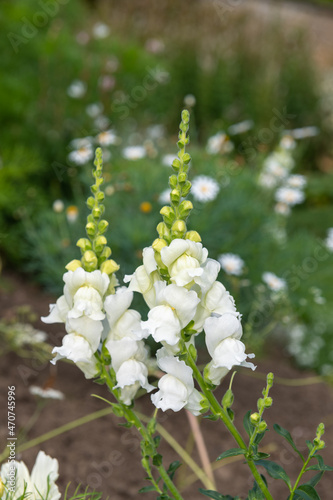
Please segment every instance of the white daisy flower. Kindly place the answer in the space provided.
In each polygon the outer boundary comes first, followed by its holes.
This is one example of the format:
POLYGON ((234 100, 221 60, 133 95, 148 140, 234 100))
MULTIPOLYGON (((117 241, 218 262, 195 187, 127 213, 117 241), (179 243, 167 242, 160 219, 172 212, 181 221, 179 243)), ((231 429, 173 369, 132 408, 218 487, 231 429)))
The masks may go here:
POLYGON ((254 124, 253 120, 244 120, 244 121, 231 125, 228 129, 228 133, 231 135, 235 135, 243 133, 253 128, 254 124))
POLYGON ((78 138, 71 141, 69 145, 72 149, 78 149, 87 146, 92 146, 94 139, 90 136, 89 136, 82 138, 78 138))
POLYGON ((93 149, 91 145, 87 146, 80 147, 80 148, 69 153, 68 158, 68 160, 76 164, 77 165, 83 165, 90 161, 93 157, 94 153, 93 149))
POLYGON ((269 272, 265 272, 264 274, 263 272, 262 278, 263 280, 272 291, 277 292, 284 290, 287 288, 287 284, 285 280, 276 276, 274 273, 269 272))
POLYGON ((279 182, 279 179, 273 175, 272 175, 268 173, 262 172, 259 176, 258 180, 258 184, 263 187, 268 189, 272 189, 276 187, 279 182))
POLYGON ((196 99, 194 95, 192 94, 187 94, 184 98, 184 104, 185 106, 190 108, 195 106, 196 102, 196 99))
POLYGON ((144 158, 146 155, 146 151, 144 147, 142 146, 129 146, 125 148, 124 148, 122 152, 124 158, 128 160, 138 160, 144 158))
POLYGON ((97 135, 96 139, 100 146, 106 146, 113 145, 118 143, 118 138, 114 131, 112 130, 108 130, 102 132, 97 135))
POLYGON ((63 212, 63 211, 65 207, 63 200, 58 199, 56 200, 55 200, 52 206, 54 212, 59 213, 63 212))
POLYGON ((92 33, 94 38, 97 39, 103 39, 108 37, 110 33, 110 27, 104 23, 98 22, 93 26, 92 33))
POLYGON ((170 203, 170 190, 171 189, 167 188, 159 195, 158 202, 163 205, 166 205, 170 203))
POLYGON ((86 107, 86 112, 90 118, 97 118, 103 111, 103 104, 101 103, 92 103, 86 107))
POLYGON ((29 392, 33 395, 39 396, 43 398, 50 399, 57 399, 61 400, 64 399, 64 395, 61 391, 53 389, 54 388, 44 388, 46 389, 36 386, 33 385, 29 387, 29 392))
POLYGON ((289 150, 291 149, 295 149, 296 145, 296 142, 292 136, 287 134, 283 136, 280 141, 280 146, 285 149, 289 150))
POLYGON ((244 261, 237 255, 230 253, 225 253, 227 254, 222 254, 218 257, 218 261, 220 262, 222 268, 227 274, 234 275, 238 276, 242 274, 244 265, 244 261))
POLYGON ((298 174, 294 174, 296 175, 292 175, 286 179, 286 185, 289 187, 300 189, 304 188, 306 186, 307 182, 307 180, 305 176, 298 174))
POLYGON ((171 166, 173 161, 176 159, 176 155, 172 154, 167 154, 163 156, 162 160, 162 164, 167 167, 169 167, 171 166))
POLYGON ((155 124, 148 127, 147 128, 147 134, 150 139, 154 140, 158 140, 164 137, 165 135, 165 129, 163 125, 159 124, 155 124))
POLYGON ((234 144, 230 141, 228 136, 223 132, 218 132, 218 133, 208 139, 208 142, 206 147, 206 151, 210 154, 215 154, 222 153, 222 154, 231 152, 234 148, 234 144))
POLYGON ((285 187, 281 187, 276 191, 275 196, 275 200, 278 202, 283 203, 289 206, 294 206, 294 205, 302 203, 304 201, 305 197, 304 193, 298 189, 294 188, 285 187))
POLYGON ((214 200, 217 196, 220 189, 219 185, 216 180, 208 176, 200 175, 193 179, 191 192, 195 200, 202 202, 208 202, 214 200))
POLYGON ((83 81, 79 80, 74 80, 71 84, 67 89, 67 93, 71 98, 78 99, 84 96, 86 92, 87 88, 87 86, 83 81))

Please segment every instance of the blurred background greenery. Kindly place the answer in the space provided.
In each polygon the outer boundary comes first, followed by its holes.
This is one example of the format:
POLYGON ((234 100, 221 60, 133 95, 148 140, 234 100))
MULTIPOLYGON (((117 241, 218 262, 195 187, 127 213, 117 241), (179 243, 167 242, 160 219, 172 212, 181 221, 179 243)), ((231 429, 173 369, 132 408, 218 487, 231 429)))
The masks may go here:
POLYGON ((219 277, 234 296, 242 313, 248 342, 256 349, 268 345, 272 337, 288 346, 287 350, 301 366, 314 368, 326 376, 333 372, 332 251, 325 243, 328 229, 332 227, 333 169, 332 133, 333 121, 333 75, 328 65, 318 65, 313 56, 313 41, 306 30, 275 15, 264 21, 258 11, 245 8, 242 2, 156 2, 150 1, 17 0, 3 2, 0 20, 1 52, 0 106, 2 126, 0 182, 0 249, 4 266, 26 274, 54 293, 61 292, 64 266, 80 254, 75 242, 82 236, 87 212, 85 203, 91 182, 92 152, 97 145, 103 145, 105 162, 106 217, 110 221, 109 240, 115 260, 121 264, 120 277, 131 273, 140 262, 142 249, 153 241, 161 207, 159 196, 166 188, 170 170, 165 165, 164 155, 177 153, 176 138, 181 109, 186 105, 191 111, 190 137, 191 177, 206 175, 219 185, 219 193, 206 202, 194 198, 195 207, 189 225, 200 233, 211 257, 216 258, 225 253, 237 254, 245 262, 242 274, 234 275, 222 270, 219 277), (305 199, 285 216, 274 209, 276 191, 259 181, 272 154, 281 154, 281 140, 284 134, 291 136, 294 149, 282 148, 293 164, 292 172, 306 178, 305 199), (286 285, 279 293, 263 282, 262 274, 270 271, 285 280, 286 285))

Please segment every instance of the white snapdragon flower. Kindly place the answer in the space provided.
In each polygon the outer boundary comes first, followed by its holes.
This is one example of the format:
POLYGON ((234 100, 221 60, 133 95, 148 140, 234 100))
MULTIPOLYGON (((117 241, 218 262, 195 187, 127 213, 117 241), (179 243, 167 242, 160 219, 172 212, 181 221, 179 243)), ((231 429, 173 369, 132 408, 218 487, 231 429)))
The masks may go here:
POLYGON ((198 305, 194 321, 193 329, 197 331, 198 333, 202 331, 205 320, 214 314, 222 315, 227 312, 237 314, 235 303, 234 299, 226 289, 223 284, 218 281, 215 281, 209 290, 201 296, 201 301, 198 305))
MULTIPOLYGON (((16 499, 26 497, 30 500, 58 500, 62 497, 55 482, 59 478, 58 469, 58 461, 45 454, 42 450, 37 455, 36 461, 30 474, 24 462, 16 462, 18 461, 4 463, 1 467, 0 476, 4 484, 8 489, 13 487, 16 490, 10 498, 16 499), (14 467, 16 472, 14 481, 13 482, 12 469, 14 467)), ((2 498, 7 498, 6 492, 2 498)))
POLYGON ((263 280, 272 291, 277 292, 284 290, 287 288, 287 284, 285 280, 276 276, 274 273, 269 272, 265 272, 262 276, 263 280))
POLYGON ((223 377, 232 367, 237 365, 249 367, 255 369, 254 365, 246 361, 247 357, 251 358, 255 355, 245 353, 245 346, 240 340, 242 333, 242 328, 240 320, 235 313, 227 312, 223 314, 210 317, 205 321, 204 328, 206 334, 205 338, 208 351, 212 358, 212 360, 207 366, 205 370, 205 375, 213 384, 218 385, 223 377))
POLYGON ((108 340, 105 345, 110 354, 111 358, 112 366, 116 373, 117 384, 115 388, 121 388, 121 399, 126 405, 130 405, 140 386, 150 393, 155 387, 148 383, 148 369, 146 365, 148 354, 143 342, 134 340, 127 337, 120 340, 108 340))
POLYGON ((181 330, 186 327, 189 322, 194 318, 197 306, 200 300, 195 291, 189 291, 185 288, 173 284, 166 286, 166 282, 158 282, 155 284, 156 292, 156 301, 157 305, 150 310, 148 314, 148 320, 141 323, 143 329, 148 331, 153 337, 156 342, 163 342, 170 346, 176 346, 181 338, 181 330))
POLYGON ((157 269, 157 264, 154 255, 154 251, 152 247, 146 247, 143 251, 143 264, 137 268, 133 275, 127 275, 123 278, 125 283, 130 282, 129 286, 129 290, 138 292, 142 294, 145 301, 150 308, 154 307, 156 302, 156 290, 154 286, 155 283, 162 280, 161 279, 157 269))
POLYGON ((227 254, 222 254, 218 257, 218 261, 220 262, 222 268, 226 273, 231 275, 240 276, 243 272, 244 265, 244 261, 237 255, 230 253, 225 253, 227 254))
POLYGON ((170 275, 171 281, 179 286, 185 286, 193 284, 196 280, 196 278, 201 276, 204 272, 202 265, 207 259, 208 253, 207 249, 203 247, 201 243, 190 241, 192 240, 174 239, 169 246, 164 247, 161 251, 161 258, 163 262, 167 267, 170 275))
POLYGON ((185 408, 195 415, 199 415, 202 409, 200 404, 202 397, 200 393, 194 387, 194 383, 192 375, 193 371, 190 367, 186 365, 184 361, 180 361, 178 358, 166 355, 166 351, 162 348, 157 353, 158 365, 166 374, 159 380, 158 385, 159 391, 151 396, 151 400, 155 406, 163 411, 170 409, 174 411, 179 411, 183 408, 185 408))

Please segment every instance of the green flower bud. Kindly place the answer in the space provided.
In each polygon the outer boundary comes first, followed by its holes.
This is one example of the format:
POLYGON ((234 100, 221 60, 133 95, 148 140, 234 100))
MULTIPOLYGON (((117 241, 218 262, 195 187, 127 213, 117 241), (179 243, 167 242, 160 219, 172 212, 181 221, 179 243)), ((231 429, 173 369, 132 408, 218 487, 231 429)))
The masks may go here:
POLYGON ((171 188, 172 189, 176 188, 177 184, 177 176, 175 175, 171 175, 169 178, 169 185, 171 188))
POLYGON ((101 260, 101 258, 106 259, 110 257, 112 253, 111 248, 107 246, 105 246, 99 257, 101 260))
POLYGON ((102 210, 100 206, 98 207, 96 207, 92 209, 92 213, 93 217, 97 219, 101 216, 102 212, 102 210))
POLYGON ((185 122, 183 123, 188 124, 190 119, 190 115, 188 110, 184 109, 181 114, 182 122, 185 122))
POLYGON ((80 238, 77 242, 76 244, 83 252, 87 250, 91 250, 92 248, 91 242, 86 238, 80 238))
POLYGON ((325 431, 325 427, 323 423, 320 423, 317 428, 316 432, 316 436, 320 438, 324 433, 325 431))
POLYGON ((261 421, 258 427, 258 432, 260 433, 264 432, 267 428, 267 423, 265 421, 261 421))
POLYGON ((98 265, 98 260, 96 255, 92 250, 88 250, 83 254, 82 261, 83 265, 86 270, 90 272, 96 270, 98 265))
POLYGON ((273 399, 270 397, 266 397, 264 400, 264 404, 265 408, 267 408, 271 407, 273 403, 273 399))
POLYGON ((171 230, 177 237, 181 237, 186 231, 186 225, 184 221, 182 220, 176 220, 173 224, 171 230))
POLYGON ((190 181, 186 181, 186 182, 182 188, 182 193, 183 197, 186 197, 189 192, 191 188, 191 183, 190 181))
POLYGON ((257 425, 258 424, 260 420, 260 416, 258 412, 257 414, 256 412, 250 415, 250 420, 253 425, 257 425))
POLYGON ((186 152, 183 156, 183 158, 182 158, 184 163, 187 164, 191 161, 191 156, 187 153, 186 152))
POLYGON ((174 161, 173 159, 172 166, 177 172, 180 169, 181 165, 181 163, 179 159, 175 159, 174 161))
POLYGON ((222 406, 225 408, 230 408, 232 405, 234 401, 234 397, 233 393, 231 389, 228 389, 224 395, 222 399, 222 406))
POLYGON ((107 243, 107 239, 103 235, 99 235, 94 242, 94 248, 95 252, 100 253, 104 250, 103 249, 107 243))
POLYGON ((167 238, 165 239, 169 239, 170 235, 170 233, 169 229, 165 223, 164 222, 160 222, 157 226, 157 228, 156 228, 160 238, 162 239, 167 238))
POLYGON ((163 216, 164 220, 167 224, 171 224, 175 219, 175 214, 173 208, 172 208, 168 206, 164 206, 160 211, 160 214, 163 216))
POLYGON ((192 202, 188 200, 184 200, 179 206, 179 213, 182 218, 187 218, 190 212, 193 208, 193 206, 192 202))
POLYGON ((171 192, 170 197, 172 202, 177 204, 178 203, 179 203, 181 197, 181 193, 180 193, 179 189, 173 189, 171 192))
POLYGON ((88 222, 86 225, 86 231, 89 236, 94 236, 96 232, 97 228, 96 224, 92 222, 88 222))
POLYGON ((184 172, 180 173, 178 176, 178 180, 180 184, 181 182, 181 184, 186 182, 187 178, 187 174, 184 172))
POLYGON ((164 239, 158 238, 157 239, 156 238, 152 244, 152 248, 157 252, 160 253, 163 247, 168 246, 166 241, 164 239))
POLYGON ((104 233, 107 229, 109 225, 109 224, 106 220, 102 219, 103 220, 99 221, 98 226, 98 230, 100 233, 104 233))
POLYGON ((198 232, 191 230, 193 231, 188 231, 185 235, 185 239, 188 239, 195 242, 200 242, 202 241, 200 236, 198 232))
POLYGON ((94 197, 89 197, 87 200, 87 204, 88 208, 93 209, 93 208, 95 205, 95 201, 94 197))
POLYGON ((274 374, 271 372, 267 374, 267 387, 270 389, 273 385, 274 378, 274 374))
POLYGON ((82 267, 82 264, 80 260, 75 259, 68 263, 65 267, 68 271, 75 271, 77 268, 82 267))
POLYGON ((103 262, 100 267, 100 271, 109 275, 113 273, 118 271, 120 267, 113 259, 111 259, 103 262))
POLYGON ((258 398, 257 405, 259 411, 264 407, 265 407, 264 399, 262 398, 260 398, 259 400, 258 398))
POLYGON ((97 201, 99 202, 103 202, 105 198, 105 196, 103 192, 101 191, 102 192, 98 192, 97 195, 97 201))

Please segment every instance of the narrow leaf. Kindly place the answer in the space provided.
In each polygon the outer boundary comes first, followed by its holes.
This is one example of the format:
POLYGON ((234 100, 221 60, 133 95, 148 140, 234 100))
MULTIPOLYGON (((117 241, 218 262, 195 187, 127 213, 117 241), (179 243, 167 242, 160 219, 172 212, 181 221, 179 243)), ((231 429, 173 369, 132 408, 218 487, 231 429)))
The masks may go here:
POLYGON ((245 454, 247 450, 239 448, 232 448, 221 454, 216 460, 217 461, 221 460, 221 459, 239 455, 243 455, 245 454))
POLYGON ((265 468, 269 475, 275 479, 282 479, 288 486, 291 492, 291 484, 289 476, 287 474, 283 468, 278 464, 271 461, 259 460, 254 462, 258 465, 264 466, 263 467, 265 468))
POLYGON ((243 425, 245 430, 249 436, 251 436, 253 432, 254 428, 250 421, 250 416, 252 412, 250 409, 245 415, 243 421, 243 425))
POLYGON ((211 490, 205 490, 201 488, 199 488, 199 492, 210 498, 214 499, 215 500, 237 500, 235 499, 229 495, 223 495, 215 491, 211 490))
POLYGON ((310 466, 305 469, 307 471, 313 470, 318 471, 333 471, 333 467, 324 464, 322 465, 317 464, 317 465, 310 466))
POLYGON ((142 488, 139 491, 139 493, 145 493, 149 492, 156 491, 156 488, 153 486, 146 486, 142 488))
POLYGON ((314 476, 306 483, 304 484, 307 484, 313 487, 314 487, 318 484, 322 477, 324 473, 324 471, 322 471, 320 472, 314 476))
POLYGON ((277 424, 274 424, 273 427, 275 431, 285 439, 286 439, 291 446, 294 450, 301 458, 304 463, 304 458, 302 454, 297 448, 294 442, 290 433, 285 429, 277 424))

